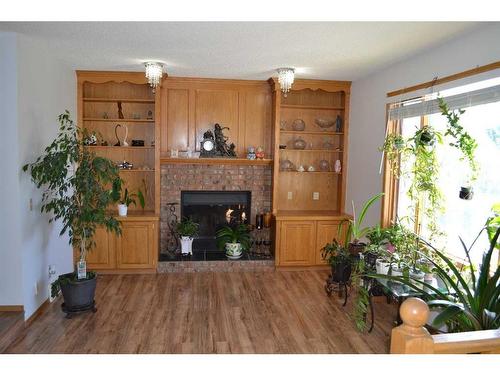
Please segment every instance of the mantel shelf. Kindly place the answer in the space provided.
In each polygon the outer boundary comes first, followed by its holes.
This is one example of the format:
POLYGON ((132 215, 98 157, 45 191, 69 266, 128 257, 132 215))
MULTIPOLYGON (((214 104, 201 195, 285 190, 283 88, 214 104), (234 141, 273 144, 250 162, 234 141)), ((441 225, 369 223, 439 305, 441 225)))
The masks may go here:
POLYGON ((306 149, 300 150, 302 149, 290 149, 286 148, 288 149, 280 149, 280 151, 289 152, 308 152, 327 153, 341 153, 344 151, 340 150, 321 149, 306 149))
POLYGON ((122 98, 93 98, 87 97, 82 99, 85 102, 106 103, 110 103, 110 102, 114 103, 118 102, 127 103, 137 103, 154 104, 156 100, 152 99, 142 99, 126 98, 128 99, 122 98))
POLYGON ((306 170, 301 172, 299 171, 280 171, 280 173, 284 173, 288 174, 289 173, 305 175, 325 174, 330 175, 341 175, 341 173, 339 173, 331 171, 308 171, 306 170))
POLYGON ((298 135, 302 134, 311 135, 341 135, 345 134, 342 132, 322 131, 302 131, 284 130, 280 130, 280 133, 283 134, 287 134, 298 135))
POLYGON ((122 172, 127 173, 153 173, 156 171, 153 169, 119 169, 119 172, 122 173, 122 172))
POLYGON ((344 110, 344 107, 338 106, 319 106, 309 105, 281 104, 281 108, 288 109, 301 109, 322 110, 344 110))
POLYGON ((106 119, 102 118, 83 118, 83 121, 107 122, 112 122, 121 123, 119 122, 126 123, 154 123, 155 121, 156 120, 148 119, 134 119, 126 118, 128 119, 110 118, 106 119))
POLYGON ((93 145, 89 145, 87 146, 83 146, 90 149, 98 149, 117 150, 145 150, 154 150, 155 146, 111 146, 93 145))
POLYGON ((160 160, 162 164, 194 164, 217 165, 225 165, 223 164, 232 165, 271 165, 273 161, 272 159, 261 159, 251 160, 243 158, 180 158, 162 157, 160 160))

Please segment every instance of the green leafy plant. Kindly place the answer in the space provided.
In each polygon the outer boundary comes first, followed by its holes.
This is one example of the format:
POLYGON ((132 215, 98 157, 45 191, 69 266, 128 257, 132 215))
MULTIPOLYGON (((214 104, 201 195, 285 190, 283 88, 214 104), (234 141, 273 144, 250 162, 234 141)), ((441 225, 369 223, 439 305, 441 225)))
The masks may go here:
MULTIPOLYGON (((492 216, 490 216, 487 220, 485 225, 489 240, 492 241, 494 236, 496 232, 500 227, 500 203, 494 203, 491 210, 492 212, 492 216)), ((500 251, 500 244, 496 242, 496 249, 500 251)))
POLYGON ((352 263, 352 257, 348 251, 346 247, 342 246, 338 243, 337 239, 333 239, 331 243, 328 243, 322 248, 321 253, 322 258, 327 261, 329 265, 335 266, 338 264, 352 263))
POLYGON ((354 244, 358 244, 361 239, 369 232, 370 228, 368 227, 362 227, 366 214, 368 210, 384 193, 379 193, 369 199, 364 203, 359 216, 357 218, 354 206, 354 202, 352 202, 352 206, 353 216, 352 218, 341 220, 338 231, 338 237, 341 238, 343 227, 347 222, 347 228, 345 238, 345 242, 344 247, 347 249, 351 243, 354 244))
POLYGON ((474 138, 467 132, 459 122, 460 120, 460 116, 466 111, 462 109, 454 110, 450 110, 446 102, 442 97, 438 97, 438 101, 441 114, 447 118, 447 129, 444 135, 453 137, 454 141, 450 142, 449 145, 460 150, 463 156, 462 156, 461 160, 465 160, 468 162, 470 170, 469 183, 474 182, 477 178, 479 167, 475 159, 475 152, 478 145, 474 138))
POLYGON ((226 243, 240 243, 244 252, 250 248, 250 236, 248 226, 244 224, 240 224, 233 227, 229 226, 225 226, 218 230, 216 233, 217 244, 220 249, 223 249, 226 243))
MULTIPOLYGON (((416 280, 410 280, 403 277, 384 275, 371 275, 371 277, 380 277, 399 282, 406 285, 424 296, 430 308, 440 313, 433 319, 432 325, 438 330, 445 323, 449 332, 460 332, 500 328, 500 266, 497 265, 494 274, 490 274, 492 254, 499 243, 500 229, 498 227, 490 242, 489 250, 484 253, 477 277, 470 256, 470 252, 476 241, 468 248, 460 238, 468 263, 464 269, 467 275, 445 254, 435 248, 429 243, 422 239, 421 240, 442 262, 435 261, 432 256, 422 253, 423 257, 427 259, 433 266, 433 271, 444 284, 444 288, 437 288, 429 282, 416 280)), ((485 228, 479 232, 478 238, 485 229, 485 228)))
MULTIPOLYGON (((142 209, 146 208, 145 207, 145 199, 144 195, 140 189, 135 194, 134 192, 130 193, 129 192, 127 188, 120 194, 118 199, 119 203, 127 206, 127 207, 133 204, 136 206, 136 197, 139 201, 139 203, 142 209)), ((119 186, 115 186, 115 189, 119 189, 119 186)))
POLYGON ((184 218, 179 222, 177 223, 176 228, 177 233, 182 237, 191 237, 189 238, 195 237, 198 233, 199 228, 199 224, 195 222, 190 218, 184 218))
POLYGON ((83 146, 83 139, 88 138, 88 131, 80 128, 70 119, 70 112, 66 111, 58 117, 60 126, 58 135, 55 139, 33 163, 24 165, 23 170, 31 175, 32 180, 38 188, 43 188, 41 211, 51 215, 49 222, 56 220, 61 220, 63 225, 60 235, 68 232, 70 245, 80 250, 80 260, 85 262, 86 252, 94 246, 93 236, 97 227, 104 226, 107 230, 120 234, 120 223, 111 215, 107 214, 106 208, 111 204, 116 202, 119 194, 117 187, 121 186, 121 181, 118 170, 113 161, 96 155, 83 146))

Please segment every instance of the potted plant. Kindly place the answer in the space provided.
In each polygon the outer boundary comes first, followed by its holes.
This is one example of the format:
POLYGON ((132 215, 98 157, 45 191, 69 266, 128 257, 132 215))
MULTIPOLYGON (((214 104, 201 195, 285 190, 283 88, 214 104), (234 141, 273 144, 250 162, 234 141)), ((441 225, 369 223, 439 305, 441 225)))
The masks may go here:
POLYGON ((445 133, 445 136, 449 135, 454 138, 454 141, 449 143, 449 145, 459 150, 462 154, 461 160, 466 160, 469 165, 469 175, 468 182, 460 188, 459 197, 465 200, 471 200, 473 196, 472 184, 477 178, 479 168, 475 159, 475 151, 477 147, 477 143, 463 127, 459 122, 460 120, 460 116, 466 111, 462 109, 451 111, 442 97, 438 97, 438 101, 441 114, 447 118, 447 129, 445 133))
MULTIPOLYGON (((443 285, 436 287, 432 282, 407 279, 403 277, 373 275, 369 277, 384 277, 390 280, 395 280, 406 285, 421 294, 428 302, 429 307, 438 313, 434 318, 431 325, 438 331, 445 324, 449 332, 462 332, 479 330, 500 329, 500 265, 492 265, 492 253, 499 245, 500 227, 497 227, 494 235, 491 239, 489 248, 484 254, 478 271, 473 264, 469 254, 475 242, 468 248, 462 240, 462 244, 468 263, 466 267, 460 268, 444 253, 438 250, 425 240, 420 240, 432 251, 431 255, 422 254, 432 264, 434 272, 443 285), (436 261, 432 255, 436 256, 441 261, 436 261)), ((480 231, 478 238, 485 229, 491 229, 488 225, 480 231)))
POLYGON ((138 199, 143 210, 145 206, 145 200, 144 195, 140 189, 135 193, 129 193, 128 189, 126 188, 120 196, 118 206, 118 214, 123 217, 127 216, 128 211, 128 207, 132 204, 137 205, 135 199, 138 199))
POLYGON ((352 206, 353 216, 352 218, 342 220, 339 226, 338 233, 338 237, 341 238, 344 224, 347 223, 347 228, 345 238, 345 243, 344 248, 348 249, 351 254, 355 255, 359 254, 363 250, 366 245, 365 243, 361 242, 362 238, 368 233, 370 229, 369 227, 363 228, 362 227, 365 216, 368 210, 374 202, 378 200, 384 193, 379 194, 374 196, 365 202, 361 210, 361 212, 357 219, 354 206, 354 202, 352 202, 352 206))
POLYGON ((70 117, 69 111, 58 116, 60 127, 57 137, 34 162, 23 166, 23 171, 28 172, 38 188, 43 188, 41 211, 51 215, 49 222, 60 219, 63 225, 60 235, 68 233, 70 243, 80 254, 76 272, 61 275, 54 284, 54 293, 60 288, 64 297, 63 311, 67 312, 69 317, 71 313, 91 309, 95 311, 94 298, 96 283, 96 273, 86 271, 86 254, 94 245, 93 238, 97 227, 104 226, 107 230, 120 234, 120 223, 106 210, 109 205, 115 203, 118 199, 121 182, 118 170, 113 161, 96 155, 83 145, 83 140, 88 138, 88 132, 76 126, 70 117))
POLYGON ((250 236, 248 226, 244 224, 240 224, 235 226, 225 226, 220 229, 216 232, 216 236, 218 247, 222 249, 225 248, 226 252, 226 256, 232 259, 237 259, 241 257, 243 252, 249 249, 250 245, 250 236))
POLYGON ((332 281, 340 283, 347 283, 351 275, 352 269, 353 260, 354 256, 347 251, 345 247, 341 246, 335 238, 331 243, 326 244, 322 249, 321 255, 324 260, 326 260, 331 267, 332 272, 331 277, 332 281))
POLYGON ((199 228, 199 224, 195 222, 190 218, 183 218, 176 226, 176 231, 180 237, 181 247, 181 254, 184 255, 192 254, 192 245, 194 238, 198 233, 199 228))

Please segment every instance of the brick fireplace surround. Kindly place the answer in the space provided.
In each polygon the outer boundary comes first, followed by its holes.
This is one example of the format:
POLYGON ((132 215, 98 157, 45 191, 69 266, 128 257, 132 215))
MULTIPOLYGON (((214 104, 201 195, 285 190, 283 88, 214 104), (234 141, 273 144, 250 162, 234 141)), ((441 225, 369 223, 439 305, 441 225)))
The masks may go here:
POLYGON ((271 211, 272 170, 270 166, 216 165, 184 164, 167 164, 161 166, 161 181, 160 185, 161 191, 160 236, 160 253, 166 253, 165 245, 169 237, 169 231, 167 223, 167 203, 178 202, 177 213, 180 217, 181 191, 186 190, 238 191, 251 191, 251 223, 255 224, 255 214, 271 211))

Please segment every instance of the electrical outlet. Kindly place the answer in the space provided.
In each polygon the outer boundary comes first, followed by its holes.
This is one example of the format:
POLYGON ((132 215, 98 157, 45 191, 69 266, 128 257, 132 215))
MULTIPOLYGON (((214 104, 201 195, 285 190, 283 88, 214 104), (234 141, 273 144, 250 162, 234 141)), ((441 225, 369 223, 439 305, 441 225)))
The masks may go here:
POLYGON ((313 192, 313 200, 319 200, 319 192, 313 192))
POLYGON ((287 198, 288 200, 292 200, 293 198, 293 194, 290 190, 287 194, 287 198))

